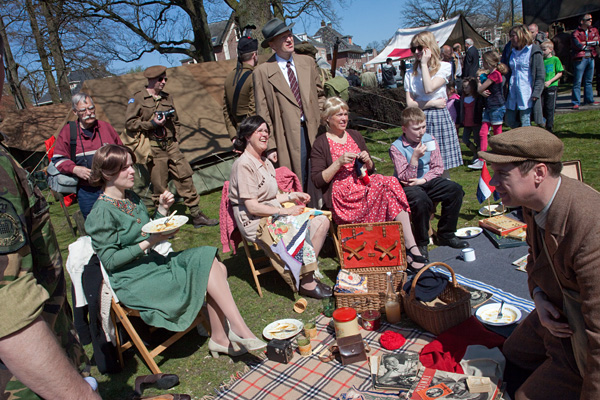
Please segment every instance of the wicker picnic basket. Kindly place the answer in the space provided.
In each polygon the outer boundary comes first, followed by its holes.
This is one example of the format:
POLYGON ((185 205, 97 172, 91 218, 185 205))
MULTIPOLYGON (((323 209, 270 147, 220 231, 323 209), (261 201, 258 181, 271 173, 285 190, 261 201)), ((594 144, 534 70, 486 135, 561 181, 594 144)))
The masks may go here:
POLYGON ((388 281, 386 273, 391 271, 395 289, 398 294, 406 279, 406 256, 401 222, 390 222, 349 224, 338 226, 339 250, 341 267, 367 278, 367 287, 368 293, 355 294, 334 292, 337 307, 352 307, 360 313, 369 309, 374 309, 384 313, 388 281))
POLYGON ((471 316, 470 297, 470 293, 464 288, 457 283, 454 271, 449 265, 441 262, 434 262, 422 268, 413 279, 409 295, 401 289, 404 310, 410 319, 426 330, 436 335, 440 334, 448 329, 461 323, 471 316), (415 286, 423 272, 434 266, 442 266, 449 270, 452 276, 452 280, 438 297, 443 303, 432 306, 423 303, 415 298, 415 286))
POLYGON ((387 272, 391 272, 394 285, 398 294, 406 280, 406 272, 398 270, 398 267, 370 267, 366 268, 358 268, 351 271, 367 278, 367 285, 368 293, 360 294, 341 293, 335 292, 336 308, 345 307, 353 307, 359 314, 369 309, 377 310, 385 314, 385 308, 387 285, 387 272))

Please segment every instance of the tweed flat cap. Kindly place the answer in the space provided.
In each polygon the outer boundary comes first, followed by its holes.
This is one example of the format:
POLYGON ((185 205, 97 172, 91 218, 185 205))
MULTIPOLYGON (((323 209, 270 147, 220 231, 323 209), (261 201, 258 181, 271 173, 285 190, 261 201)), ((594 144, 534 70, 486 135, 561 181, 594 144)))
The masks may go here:
POLYGON ((560 162, 562 155, 564 146, 561 140, 551 133, 542 128, 530 126, 517 128, 495 136, 489 140, 489 147, 488 151, 479 151, 478 154, 480 158, 492 163, 504 163, 519 162, 527 160, 542 162, 560 162))
POLYGON ((264 39, 260 46, 263 48, 269 48, 269 42, 277 36, 287 31, 291 31, 291 30, 294 25, 294 22, 287 26, 284 22, 277 18, 273 18, 265 24, 265 25, 262 29, 264 39))
POLYGON ((157 66, 152 66, 147 68, 144 72, 144 77, 151 79, 156 78, 160 76, 166 72, 166 68, 165 66, 155 65, 157 66))

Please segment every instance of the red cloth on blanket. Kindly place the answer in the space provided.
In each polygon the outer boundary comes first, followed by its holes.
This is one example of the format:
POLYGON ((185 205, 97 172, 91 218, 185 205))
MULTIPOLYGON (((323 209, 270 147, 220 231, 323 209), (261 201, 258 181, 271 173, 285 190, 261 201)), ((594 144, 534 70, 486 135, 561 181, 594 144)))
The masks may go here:
POLYGON ((278 187, 282 192, 302 192, 302 186, 299 179, 295 173, 286 167, 280 167, 276 169, 276 179, 278 187))
POLYGON ((420 360, 423 366, 449 372, 460 373, 465 373, 459 363, 460 363, 469 345, 483 345, 489 348, 502 347, 505 338, 486 329, 476 317, 472 316, 462 323, 442 333, 432 342, 424 346, 420 353, 420 360))

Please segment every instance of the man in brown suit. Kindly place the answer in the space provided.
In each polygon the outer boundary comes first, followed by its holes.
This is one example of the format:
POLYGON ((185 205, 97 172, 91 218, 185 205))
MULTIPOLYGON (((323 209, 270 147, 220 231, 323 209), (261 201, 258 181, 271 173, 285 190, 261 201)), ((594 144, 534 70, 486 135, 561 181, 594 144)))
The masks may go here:
POLYGON ((257 57, 258 41, 249 37, 244 36, 239 39, 237 48, 238 52, 238 61, 235 69, 232 70, 225 79, 224 90, 224 99, 223 112, 226 126, 230 139, 234 142, 237 135, 237 128, 240 122, 245 118, 249 116, 255 115, 255 106, 253 81, 251 75, 257 63, 257 57))
POLYGON ((527 229, 527 241, 529 248, 527 268, 529 290, 535 303, 535 310, 525 318, 508 338, 503 347, 507 362, 505 377, 511 397, 517 400, 526 399, 592 400, 600 397, 600 220, 597 216, 600 205, 600 193, 578 181, 561 175, 563 144, 559 138, 539 127, 521 127, 489 139, 490 150, 479 152, 479 156, 490 163, 495 173, 491 181, 507 206, 522 206, 527 229), (571 292, 576 300, 576 307, 568 308, 563 305, 563 291, 571 292), (572 342, 584 344, 573 346, 572 342), (574 341, 579 336, 583 341, 574 341), (582 323, 576 324, 577 317, 582 323), (573 329, 580 326, 585 329, 573 329))
POLYGON ((271 160, 289 168, 300 178, 305 188, 309 177, 308 160, 312 144, 316 136, 320 118, 320 111, 325 98, 318 70, 313 58, 303 55, 294 54, 294 41, 291 29, 294 24, 287 25, 279 19, 275 18, 268 22, 262 30, 264 40, 261 45, 264 48, 270 47, 275 53, 268 61, 256 67, 253 74, 257 115, 264 117, 271 129, 268 151, 271 160))

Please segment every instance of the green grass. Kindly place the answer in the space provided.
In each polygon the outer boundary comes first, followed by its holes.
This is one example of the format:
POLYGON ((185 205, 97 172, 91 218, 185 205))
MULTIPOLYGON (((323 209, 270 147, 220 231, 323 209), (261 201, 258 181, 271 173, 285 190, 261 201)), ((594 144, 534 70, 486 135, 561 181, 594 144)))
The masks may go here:
MULTIPOLYGON (((242 314, 253 332, 260 336, 262 330, 268 323, 281 318, 298 318, 308 322, 320 313, 320 301, 308 299, 308 309, 303 315, 293 313, 293 303, 298 296, 293 296, 282 279, 274 272, 260 277, 264 298, 258 296, 242 246, 236 254, 220 254, 229 272, 229 284, 242 314)), ((175 393, 189 393, 194 399, 213 394, 220 384, 259 359, 252 354, 233 359, 223 356, 215 360, 208 355, 207 340, 192 331, 157 359, 163 372, 179 374, 182 383, 171 391, 175 393)), ((564 160, 582 160, 584 181, 596 189, 600 189, 600 165, 598 158, 600 143, 600 111, 581 111, 576 113, 560 114, 556 117, 556 133, 565 143, 564 160)), ((124 371, 118 374, 100 375, 95 367, 91 372, 99 380, 101 396, 106 399, 127 399, 133 391, 133 383, 136 376, 150 373, 138 354, 134 352, 126 359, 124 371)), ((477 212, 480 207, 475 195, 480 173, 464 166, 451 170, 451 178, 462 184, 465 194, 458 227, 475 225, 480 217, 477 212)), ((371 154, 383 160, 375 162, 379 173, 389 175, 393 173, 393 167, 388 154, 389 145, 400 135, 400 130, 391 130, 365 133, 371 154)), ((199 245, 212 245, 221 249, 219 227, 196 229, 186 224, 172 241, 175 251, 199 245)), ((63 212, 55 202, 51 207, 51 216, 65 260, 67 255, 67 246, 74 240, 67 227, 63 212)), ((221 195, 220 191, 201 196, 201 208, 209 217, 217 218, 221 195)), ((335 259, 326 258, 320 260, 320 267, 326 276, 326 281, 331 284, 335 277, 338 265, 335 259)), ((463 145, 463 157, 466 163, 471 160, 472 155, 463 145)), ((176 206, 180 214, 188 211, 180 204, 176 206)), ((144 394, 160 394, 159 390, 149 389, 144 394)), ((92 346, 86 346, 87 354, 92 357, 92 346)), ((76 211, 76 205, 69 208, 70 213, 76 211)), ((157 293, 157 296, 168 296, 170 293, 157 293)))

